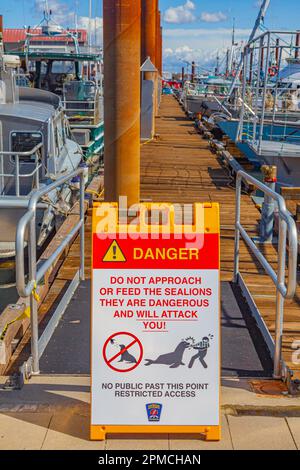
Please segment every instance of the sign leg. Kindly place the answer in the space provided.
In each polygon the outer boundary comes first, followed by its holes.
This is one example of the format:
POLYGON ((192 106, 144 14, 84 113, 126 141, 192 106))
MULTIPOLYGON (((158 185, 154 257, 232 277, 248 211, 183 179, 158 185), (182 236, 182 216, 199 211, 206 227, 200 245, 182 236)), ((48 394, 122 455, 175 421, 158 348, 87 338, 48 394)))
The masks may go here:
POLYGON ((106 438, 106 429, 102 427, 98 426, 91 426, 90 439, 93 441, 104 441, 106 438))
POLYGON ((206 441, 220 441, 221 439, 221 427, 219 426, 212 426, 206 429, 205 437, 206 441))

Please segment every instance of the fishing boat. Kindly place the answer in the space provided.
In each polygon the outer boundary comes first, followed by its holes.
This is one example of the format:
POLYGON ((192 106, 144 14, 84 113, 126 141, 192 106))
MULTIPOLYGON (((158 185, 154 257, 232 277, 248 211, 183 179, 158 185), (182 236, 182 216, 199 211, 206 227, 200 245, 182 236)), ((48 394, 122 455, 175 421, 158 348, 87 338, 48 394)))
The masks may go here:
POLYGON ((216 103, 215 109, 203 103, 202 117, 212 132, 217 134, 220 130, 232 140, 246 157, 258 168, 265 164, 277 166, 278 175, 278 190, 284 186, 299 186, 300 168, 299 162, 300 152, 300 36, 299 31, 277 31, 267 30, 263 21, 270 2, 265 0, 262 4, 253 30, 243 52, 241 61, 236 70, 229 92, 225 98, 216 103))
POLYGON ((52 92, 60 97, 70 124, 70 128, 74 138, 82 148, 85 160, 92 172, 101 161, 104 148, 103 88, 102 71, 103 59, 100 51, 92 51, 90 47, 86 50, 81 50, 76 32, 63 28, 54 21, 51 11, 46 1, 44 15, 42 21, 32 29, 28 28, 26 32, 26 38, 23 49, 17 53, 21 60, 21 73, 18 78, 19 82, 27 81, 28 86, 38 89, 52 92), (51 37, 60 38, 65 41, 65 47, 48 48, 35 45, 37 39, 41 40, 51 37))
POLYGON ((199 81, 193 82, 187 81, 184 85, 181 100, 185 110, 189 115, 194 116, 199 113, 203 113, 209 103, 212 110, 218 110, 220 103, 227 95, 232 82, 226 78, 215 76, 210 76, 199 81))
MULTIPOLYGON (((73 139, 65 113, 60 98, 53 93, 32 88, 24 88, 16 86, 15 73, 20 64, 20 59, 16 56, 3 55, 0 59, 0 200, 3 204, 0 208, 1 227, 0 236, 0 261, 12 259, 15 255, 15 243, 16 227, 28 204, 29 199, 35 190, 54 181, 76 169, 83 161, 82 151, 77 142, 73 139)), ((63 185, 57 191, 50 193, 43 203, 43 209, 38 211, 36 230, 37 234, 37 244, 40 250, 53 230, 70 211, 77 193, 77 188, 69 185, 63 185)), ((2 284, 11 282, 11 277, 14 273, 14 265, 11 270, 5 269, 6 263, 0 273, 6 277, 1 279, 2 284)))
POLYGON ((244 73, 241 101, 241 109, 237 127, 236 143, 246 144, 245 152, 247 156, 253 155, 263 164, 276 165, 278 173, 278 186, 299 186, 300 170, 300 84, 297 72, 299 66, 300 36, 298 31, 265 31, 258 38, 254 38, 245 48, 244 73))

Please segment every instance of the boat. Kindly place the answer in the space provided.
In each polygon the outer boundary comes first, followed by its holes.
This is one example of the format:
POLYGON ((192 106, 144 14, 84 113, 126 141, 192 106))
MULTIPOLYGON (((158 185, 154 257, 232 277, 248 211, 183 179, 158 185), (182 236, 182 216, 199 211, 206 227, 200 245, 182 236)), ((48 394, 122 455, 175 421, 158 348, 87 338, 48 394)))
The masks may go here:
POLYGON ((186 112, 192 117, 204 112, 205 108, 209 102, 211 109, 218 110, 220 103, 227 95, 232 82, 223 77, 214 76, 210 76, 195 82, 186 81, 184 85, 181 98, 180 98, 186 112))
POLYGON ((245 151, 247 156, 251 154, 263 164, 276 166, 278 173, 278 190, 284 186, 299 187, 300 169, 300 84, 297 72, 300 64, 298 42, 299 31, 266 31, 257 38, 255 38, 245 47, 245 59, 243 84, 241 98, 241 109, 237 127, 236 142, 240 144, 246 144, 245 151), (255 65, 251 69, 251 75, 248 63, 254 60, 255 65))
POLYGON ((299 187, 300 167, 300 48, 300 36, 299 31, 275 31, 266 29, 262 21, 270 2, 266 0, 262 5, 254 28, 244 49, 241 62, 238 66, 228 94, 223 100, 215 100, 214 106, 208 103, 202 102, 201 118, 205 121, 210 131, 219 138, 219 131, 228 136, 255 167, 259 168, 265 164, 276 166, 278 173, 277 191, 286 186, 299 187), (239 85, 239 78, 243 79, 239 85))
MULTIPOLYGON (((37 188, 50 184, 61 176, 70 173, 81 165, 83 161, 82 151, 77 142, 73 139, 61 100, 58 96, 50 92, 32 88, 17 86, 15 78, 16 70, 20 65, 20 57, 3 55, 0 59, 0 215, 1 222, 0 243, 0 258, 5 267, 8 261, 13 259, 15 255, 15 239, 17 223, 25 211, 30 197, 37 188)), ((57 191, 50 193, 43 203, 43 209, 38 211, 36 230, 38 248, 42 249, 54 229, 70 211, 78 191, 76 186, 64 185, 57 191)), ((14 275, 14 262, 11 270, 0 268, 0 278, 1 273, 5 275, 5 279, 1 279, 0 283, 9 283, 14 275)))
POLYGON ((21 58, 21 72, 18 77, 18 82, 26 82, 29 87, 52 92, 61 98, 66 114, 69 118, 70 128, 74 138, 78 142, 82 149, 86 163, 90 168, 90 173, 94 172, 101 162, 104 149, 103 85, 102 69, 103 59, 101 51, 94 51, 89 48, 81 51, 76 33, 62 27, 53 20, 51 10, 46 6, 42 21, 32 29, 28 28, 26 32, 26 40, 22 50, 14 53, 21 58), (66 46, 53 48, 36 46, 32 39, 41 39, 54 36, 66 41, 66 46))

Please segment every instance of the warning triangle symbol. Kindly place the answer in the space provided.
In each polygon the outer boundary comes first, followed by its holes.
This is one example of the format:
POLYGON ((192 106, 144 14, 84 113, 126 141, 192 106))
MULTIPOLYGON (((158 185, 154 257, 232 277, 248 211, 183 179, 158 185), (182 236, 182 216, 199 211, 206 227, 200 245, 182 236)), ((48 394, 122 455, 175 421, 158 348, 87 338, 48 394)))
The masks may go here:
POLYGON ((112 243, 108 249, 103 259, 103 262, 126 262, 126 259, 117 241, 116 240, 112 242, 112 243))

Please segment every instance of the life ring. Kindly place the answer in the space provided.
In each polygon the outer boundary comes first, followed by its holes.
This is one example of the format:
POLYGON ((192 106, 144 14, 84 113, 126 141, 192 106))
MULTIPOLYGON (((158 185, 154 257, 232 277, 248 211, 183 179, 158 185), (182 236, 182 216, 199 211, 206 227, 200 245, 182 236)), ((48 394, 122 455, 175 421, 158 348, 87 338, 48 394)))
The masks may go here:
POLYGON ((269 76, 272 77, 276 76, 278 72, 278 66, 274 66, 276 65, 269 67, 268 72, 269 76))

